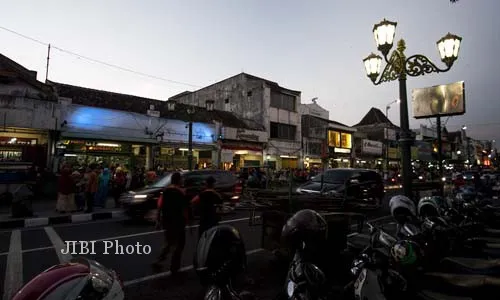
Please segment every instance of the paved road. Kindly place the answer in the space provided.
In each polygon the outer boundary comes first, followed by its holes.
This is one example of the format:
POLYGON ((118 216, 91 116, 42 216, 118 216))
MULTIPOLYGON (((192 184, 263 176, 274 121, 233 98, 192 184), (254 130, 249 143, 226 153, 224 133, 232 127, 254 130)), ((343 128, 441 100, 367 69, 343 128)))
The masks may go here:
MULTIPOLYGON (((191 269, 197 239, 197 230, 196 225, 188 230, 187 241, 183 257, 182 265, 186 270, 182 283, 175 281, 165 272, 158 274, 152 273, 151 264, 159 253, 163 244, 163 236, 161 232, 155 231, 151 224, 135 224, 125 220, 106 221, 17 230, 0 232, 0 290, 4 296, 12 290, 16 290, 39 273, 52 266, 71 258, 71 255, 62 255, 60 250, 64 248, 67 241, 96 241, 95 254, 82 255, 96 260, 117 271, 125 283, 127 299, 192 299, 200 290, 196 276, 191 269), (151 253, 142 255, 134 254, 116 254, 114 246, 105 254, 104 241, 112 241, 124 247, 138 244, 151 246, 151 253)), ((261 226, 250 226, 248 220, 248 211, 238 211, 224 217, 224 222, 235 226, 243 236, 248 254, 249 269, 247 276, 253 280, 244 280, 242 287, 256 293, 259 299, 269 299, 282 288, 283 276, 278 271, 284 269, 275 267, 270 253, 261 250, 261 226)), ((384 202, 385 210, 374 213, 372 218, 387 213, 388 196, 384 202)), ((168 270, 168 263, 164 269, 168 270)))

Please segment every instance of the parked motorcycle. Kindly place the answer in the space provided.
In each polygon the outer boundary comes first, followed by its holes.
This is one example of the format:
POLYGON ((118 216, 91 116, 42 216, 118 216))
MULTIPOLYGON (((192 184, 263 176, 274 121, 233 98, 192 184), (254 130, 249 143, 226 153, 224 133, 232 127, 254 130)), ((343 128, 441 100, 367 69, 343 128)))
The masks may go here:
POLYGON ((298 212, 288 219, 282 230, 282 237, 295 253, 288 271, 285 288, 287 299, 328 299, 329 290, 329 286, 326 275, 319 265, 322 259, 322 248, 326 246, 328 224, 324 218, 318 213, 312 210, 305 209, 298 212))
POLYGON ((252 299, 254 296, 246 292, 238 292, 234 289, 231 281, 246 270, 246 255, 244 243, 238 230, 231 226, 227 225, 218 225, 204 232, 198 243, 194 259, 194 266, 201 283, 206 287, 204 300, 229 300, 252 299))
MULTIPOLYGON (((457 274, 449 272, 429 272, 425 267, 425 251, 413 240, 399 240, 388 249, 386 241, 385 234, 375 234, 372 242, 354 262, 351 271, 356 278, 350 287, 354 299, 381 300, 390 299, 452 299, 457 300, 474 299, 496 299, 500 288, 500 279, 483 275, 457 274)), ((379 227, 373 231, 384 232, 379 227)))
POLYGON ((124 299, 123 284, 119 278, 118 274, 114 271, 105 267, 96 261, 84 258, 76 258, 67 263, 56 265, 44 271, 23 286, 14 296, 11 300, 58 299, 64 300, 71 299, 100 300, 120 300, 124 299))

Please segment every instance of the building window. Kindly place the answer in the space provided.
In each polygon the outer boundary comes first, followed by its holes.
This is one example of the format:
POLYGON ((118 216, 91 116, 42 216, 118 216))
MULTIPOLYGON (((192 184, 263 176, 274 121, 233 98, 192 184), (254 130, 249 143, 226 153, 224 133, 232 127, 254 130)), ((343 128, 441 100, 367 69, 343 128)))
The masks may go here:
POLYGON ((229 104, 229 99, 226 98, 225 100, 225 104, 229 104))
POLYGON ((290 111, 296 111, 296 97, 292 95, 281 93, 277 91, 271 91, 271 101, 270 106, 273 107, 290 111))
POLYGON ((322 144, 320 143, 313 142, 309 142, 308 145, 308 151, 307 153, 311 155, 321 155, 322 149, 322 144))
POLYGON ((281 139, 291 140, 295 140, 296 134, 296 126, 292 125, 271 122, 270 127, 270 138, 281 139))
POLYGON ((328 133, 328 143, 329 147, 333 147, 351 149, 352 147, 352 135, 348 133, 346 133, 335 131, 330 130, 328 133))

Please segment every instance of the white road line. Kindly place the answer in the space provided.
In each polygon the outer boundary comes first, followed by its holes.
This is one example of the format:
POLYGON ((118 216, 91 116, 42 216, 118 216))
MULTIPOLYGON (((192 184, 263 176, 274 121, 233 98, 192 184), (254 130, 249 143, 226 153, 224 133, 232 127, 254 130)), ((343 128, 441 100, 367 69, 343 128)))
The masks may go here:
MULTIPOLYGON (((135 237, 156 234, 161 233, 165 230, 154 230, 156 231, 151 231, 138 233, 134 234, 120 236, 110 237, 99 239, 93 240, 96 241, 101 241, 119 239, 135 237)), ((32 252, 41 251, 54 248, 54 246, 45 246, 47 247, 42 247, 23 250, 22 249, 22 253, 27 253, 32 252)), ((225 220, 220 222, 221 224, 241 222, 242 221, 246 221, 250 219, 251 218, 238 218, 240 219, 235 219, 225 220)), ((187 226, 186 229, 195 228, 199 227, 199 225, 194 225, 190 226, 187 226)), ((50 228, 59 239, 61 239, 59 237, 52 227, 47 227, 45 228, 50 228)), ((10 253, 8 252, 3 252, 5 253, 0 253, 0 256, 8 255, 10 253)), ((256 216, 255 219, 260 218, 260 216, 256 216)), ((49 237, 50 239, 50 234, 49 237)))
POLYGON ((5 279, 3 287, 4 289, 3 300, 11 300, 15 293, 22 287, 23 283, 23 268, 22 255, 21 251, 22 249, 21 234, 20 230, 13 230, 10 239, 10 243, 8 255, 7 259, 5 279))
POLYGON ((44 228, 49 238, 52 243, 58 257, 60 263, 64 263, 68 262, 72 259, 72 255, 70 254, 63 254, 62 251, 66 249, 66 245, 52 227, 46 227, 44 228))
MULTIPOLYGON (((166 271, 168 272, 164 272, 139 278, 124 282, 125 287, 147 281, 153 280, 159 278, 171 276, 171 271, 166 271)), ((251 250, 246 252, 246 255, 250 255, 264 251, 264 249, 260 248, 258 249, 251 250)), ((192 269, 195 267, 192 265, 188 266, 187 266, 180 269, 181 272, 187 271, 192 269)))

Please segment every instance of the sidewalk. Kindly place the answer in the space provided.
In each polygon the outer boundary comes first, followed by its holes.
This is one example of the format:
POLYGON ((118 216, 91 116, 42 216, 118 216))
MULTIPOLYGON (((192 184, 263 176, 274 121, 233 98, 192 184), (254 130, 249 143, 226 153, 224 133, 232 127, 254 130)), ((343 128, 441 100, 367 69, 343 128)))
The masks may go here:
POLYGON ((72 214, 68 213, 62 214, 55 211, 56 201, 49 199, 44 199, 34 200, 32 203, 33 217, 23 218, 11 218, 11 206, 0 206, 0 229, 7 229, 27 227, 33 227, 57 224, 72 223, 76 223, 89 221, 123 217, 124 215, 122 209, 114 207, 114 198, 108 197, 106 204, 106 208, 95 208, 92 213, 77 212, 72 214))

